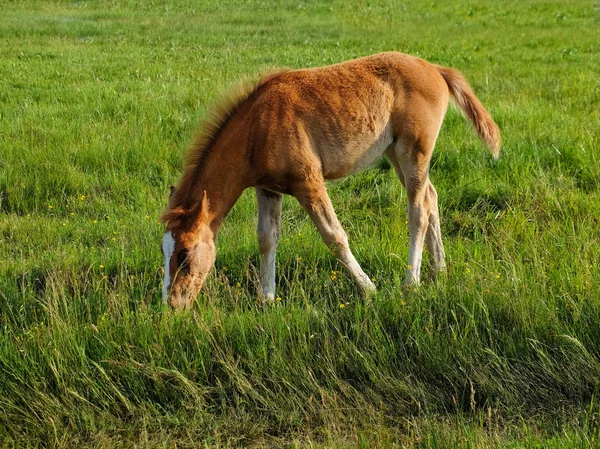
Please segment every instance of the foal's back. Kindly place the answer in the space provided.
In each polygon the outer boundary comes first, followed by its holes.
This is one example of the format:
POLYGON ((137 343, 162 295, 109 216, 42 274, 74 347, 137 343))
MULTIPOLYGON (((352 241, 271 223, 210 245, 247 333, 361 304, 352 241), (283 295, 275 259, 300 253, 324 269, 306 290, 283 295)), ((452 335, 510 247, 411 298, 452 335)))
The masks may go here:
POLYGON ((412 141, 421 137, 425 132, 437 133, 448 103, 448 87, 435 66, 421 59, 400 53, 391 52, 361 58, 327 67, 284 72, 270 77, 261 89, 262 93, 254 103, 250 115, 253 119, 250 134, 252 138, 252 167, 261 172, 257 184, 277 178, 275 184, 287 184, 285 179, 320 175, 326 179, 335 179, 351 174, 372 164, 381 158, 386 149, 397 139, 412 141))

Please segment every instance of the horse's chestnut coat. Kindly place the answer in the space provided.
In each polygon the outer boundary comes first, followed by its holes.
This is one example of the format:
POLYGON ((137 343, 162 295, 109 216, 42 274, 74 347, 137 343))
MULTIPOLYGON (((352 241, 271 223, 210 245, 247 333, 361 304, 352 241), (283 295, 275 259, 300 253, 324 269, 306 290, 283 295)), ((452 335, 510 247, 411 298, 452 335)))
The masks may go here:
POLYGON ((456 70, 431 64, 421 59, 400 53, 388 52, 326 67, 270 73, 257 82, 244 84, 232 95, 221 102, 192 144, 179 185, 172 193, 168 207, 161 218, 166 225, 163 243, 165 262, 164 298, 174 307, 187 308, 199 291, 215 260, 215 239, 219 228, 228 212, 246 187, 256 187, 259 208, 258 233, 261 256, 260 277, 263 299, 272 300, 275 295, 275 251, 279 235, 282 194, 294 195, 313 220, 325 242, 355 279, 364 293, 375 291, 375 286, 361 268, 350 250, 347 237, 337 218, 327 193, 324 181, 350 175, 386 157, 394 168, 401 182, 407 188, 410 247, 405 283, 419 284, 422 253, 425 242, 433 256, 433 266, 437 272, 445 269, 436 192, 428 177, 429 161, 451 96, 496 158, 500 147, 499 129, 477 98, 463 76, 456 70))

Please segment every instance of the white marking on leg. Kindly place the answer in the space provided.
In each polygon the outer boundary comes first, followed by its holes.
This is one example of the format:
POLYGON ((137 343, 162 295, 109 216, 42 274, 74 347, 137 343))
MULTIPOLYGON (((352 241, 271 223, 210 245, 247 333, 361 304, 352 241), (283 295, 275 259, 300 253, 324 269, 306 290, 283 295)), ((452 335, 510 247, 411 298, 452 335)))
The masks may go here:
POLYGON ((276 255, 276 247, 275 243, 277 236, 272 227, 269 230, 259 229, 258 233, 259 237, 259 246, 261 255, 260 266, 260 280, 263 294, 266 300, 271 301, 275 299, 275 283, 276 269, 275 265, 276 255))
POLYGON ((267 194, 261 189, 256 188, 257 193, 259 214, 257 230, 261 257, 260 264, 260 281, 264 299, 271 302, 275 299, 276 279, 276 248, 279 237, 280 221, 282 199, 281 195, 275 194, 267 194))
POLYGON ((349 248, 344 248, 335 252, 338 252, 337 256, 341 263, 346 266, 356 280, 360 287, 363 292, 367 293, 371 293, 376 291, 376 287, 366 274, 364 272, 360 266, 352 253, 349 248))
POLYGON ((260 269, 261 287, 265 300, 272 301, 275 299, 275 276, 276 272, 275 267, 276 252, 274 247, 265 254, 261 255, 260 269))
POLYGON ((436 274, 446 270, 445 256, 441 233, 438 203, 438 195, 433 185, 429 181, 426 191, 426 199, 430 209, 429 221, 426 234, 426 241, 427 247, 432 255, 435 272, 436 274))
POLYGON ((162 243, 162 247, 164 258, 165 263, 164 270, 164 277, 162 293, 163 301, 167 302, 168 298, 168 290, 171 282, 170 275, 170 264, 171 258, 173 254, 175 246, 175 242, 172 235, 171 231, 167 231, 164 235, 162 243))
POLYGON ((425 212, 422 206, 413 205, 409 205, 408 212, 409 223, 410 243, 409 255, 405 284, 410 285, 414 284, 417 285, 420 283, 420 274, 422 255, 426 228, 425 219, 426 221, 425 212))
POLYGON ((433 256, 434 262, 434 268, 437 273, 445 271, 446 267, 445 258, 445 254, 443 246, 439 218, 439 214, 432 211, 429 218, 429 224, 426 236, 427 247, 433 256))

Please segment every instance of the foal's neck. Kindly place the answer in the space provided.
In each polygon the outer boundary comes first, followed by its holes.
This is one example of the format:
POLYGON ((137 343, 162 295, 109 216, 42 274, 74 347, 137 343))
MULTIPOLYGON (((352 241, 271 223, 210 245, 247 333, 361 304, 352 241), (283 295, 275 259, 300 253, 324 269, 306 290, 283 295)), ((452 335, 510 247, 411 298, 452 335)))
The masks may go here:
POLYGON ((204 217, 201 212, 202 207, 193 208, 195 216, 191 217, 197 224, 208 225, 215 237, 223 221, 244 190, 249 187, 246 164, 239 160, 241 154, 236 154, 227 147, 212 154, 208 157, 204 166, 198 175, 196 184, 194 186, 194 198, 202 199, 205 191, 209 207, 204 217))
POLYGON ((247 112, 246 108, 238 111, 216 130, 208 134, 208 139, 199 153, 193 153, 181 183, 175 194, 173 208, 179 207, 184 211, 185 217, 181 226, 187 229, 182 232, 193 232, 197 230, 204 234, 208 233, 215 237, 221 224, 235 203, 246 188, 252 185, 250 165, 248 159, 249 126, 249 122, 246 118, 247 112), (208 211, 204 206, 203 198, 206 194, 208 211))

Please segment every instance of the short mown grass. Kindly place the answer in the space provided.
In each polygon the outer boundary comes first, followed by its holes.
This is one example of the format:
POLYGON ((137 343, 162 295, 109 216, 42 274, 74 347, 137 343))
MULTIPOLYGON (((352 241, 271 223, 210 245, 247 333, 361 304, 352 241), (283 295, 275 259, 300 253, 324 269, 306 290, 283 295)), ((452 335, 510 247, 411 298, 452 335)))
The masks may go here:
POLYGON ((0 16, 0 441, 4 447, 373 447, 595 447, 598 437, 600 366, 600 109, 598 13, 592 3, 550 1, 425 3, 416 1, 179 1, 173 2, 9 2, 0 16), (272 67, 308 68, 387 50, 399 50, 462 70, 501 128, 504 142, 500 159, 494 163, 459 112, 449 109, 431 165, 431 178, 438 191, 449 270, 446 277, 408 291, 401 286, 408 253, 405 193, 386 164, 330 185, 330 195, 359 262, 380 290, 367 302, 321 241, 313 225, 292 197, 284 200, 282 239, 278 248, 278 303, 264 309, 257 305, 256 199, 250 190, 238 201, 219 234, 217 264, 193 311, 175 314, 161 303, 161 225, 156 221, 168 198, 168 186, 179 178, 184 150, 209 105, 241 78, 272 67))

